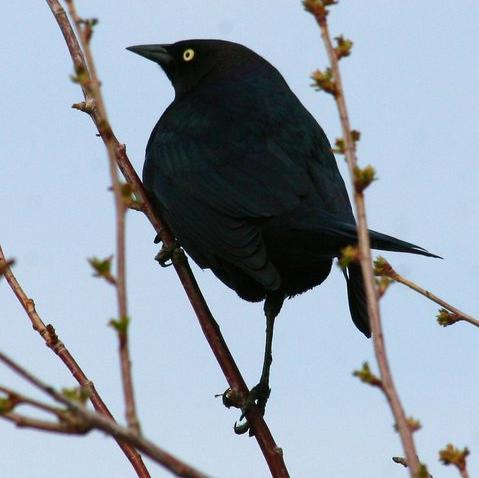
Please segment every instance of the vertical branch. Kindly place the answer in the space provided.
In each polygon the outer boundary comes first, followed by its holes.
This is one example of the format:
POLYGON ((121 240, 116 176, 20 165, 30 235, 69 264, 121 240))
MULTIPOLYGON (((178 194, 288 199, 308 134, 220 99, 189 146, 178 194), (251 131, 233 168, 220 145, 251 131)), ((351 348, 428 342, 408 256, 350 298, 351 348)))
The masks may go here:
MULTIPOLYGON (((125 217, 127 209, 121 188, 116 161, 116 148, 111 140, 105 143, 107 149, 110 174, 114 196, 116 219, 116 257, 117 261, 116 288, 119 318, 113 322, 118 332, 120 364, 127 422, 132 429, 139 433, 141 428, 136 410, 128 337, 128 325, 129 319, 127 306, 126 275, 125 217)), ((90 108, 96 109, 100 118, 100 123, 104 136, 111 138, 112 133, 102 95, 94 61, 90 46, 90 40, 93 34, 93 28, 96 22, 95 20, 83 20, 79 17, 73 0, 66 0, 70 17, 71 17, 75 26, 76 32, 81 44, 89 74, 80 79, 80 83, 84 84, 86 90, 93 102, 90 108)))
POLYGON ((370 244, 363 191, 365 186, 359 179, 361 171, 358 166, 355 144, 352 136, 351 129, 341 77, 337 52, 332 44, 327 23, 327 6, 337 2, 329 0, 304 0, 305 8, 313 14, 320 28, 322 38, 329 58, 334 86, 332 93, 335 99, 340 119, 343 136, 345 153, 353 185, 360 255, 360 263, 364 279, 367 299, 367 307, 371 325, 375 355, 378 363, 383 390, 392 411, 405 453, 411 477, 416 477, 421 467, 417 454, 411 430, 394 383, 388 361, 382 327, 377 293, 372 266, 370 244))

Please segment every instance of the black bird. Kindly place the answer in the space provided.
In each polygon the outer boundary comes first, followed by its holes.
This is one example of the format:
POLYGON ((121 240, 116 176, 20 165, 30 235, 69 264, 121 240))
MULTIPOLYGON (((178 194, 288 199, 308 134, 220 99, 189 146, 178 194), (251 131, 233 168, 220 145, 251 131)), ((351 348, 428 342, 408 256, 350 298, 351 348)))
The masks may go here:
MULTIPOLYGON (((321 284, 330 273, 333 260, 345 246, 357 243, 356 226, 350 202, 327 137, 319 125, 290 89, 281 75, 270 63, 251 50, 239 44, 218 40, 188 40, 166 45, 133 45, 129 50, 159 64, 173 84, 175 97, 152 131, 147 147, 143 175, 144 185, 160 215, 166 219, 181 245, 201 268, 208 269, 243 299, 254 302, 263 300, 267 323, 267 334, 264 364, 260 382, 252 391, 251 401, 256 400, 263 412, 269 393, 269 371, 274 318, 279 312, 285 298, 294 296, 321 284)), ((360 265, 350 264, 345 271, 350 312, 354 324, 368 338, 371 334, 360 265)), ((370 230, 372 248, 437 257, 419 246, 370 230)))

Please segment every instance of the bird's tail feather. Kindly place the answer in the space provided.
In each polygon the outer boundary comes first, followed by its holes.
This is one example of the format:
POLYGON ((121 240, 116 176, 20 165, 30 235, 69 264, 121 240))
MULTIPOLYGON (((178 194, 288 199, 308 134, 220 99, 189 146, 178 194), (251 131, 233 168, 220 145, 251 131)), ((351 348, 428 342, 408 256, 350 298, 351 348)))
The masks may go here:
MULTIPOLYGON (((305 241, 309 238, 316 241, 320 237, 321 253, 325 256, 330 255, 349 244, 354 244, 358 243, 356 225, 353 221, 349 222, 341 221, 333 216, 322 211, 318 211, 314 209, 306 209, 299 212, 295 210, 272 221, 267 227, 273 232, 276 239, 288 231, 301 231, 302 235, 302 240, 305 241)), ((434 254, 419 246, 388 235, 371 230, 369 230, 371 248, 375 249, 409 253, 432 257, 440 258, 440 256, 434 254)), ((293 238, 297 241, 297 233, 293 238)), ((289 238, 285 235, 285 240, 289 238)))
POLYGON ((371 335, 370 323, 367 308, 367 302, 363 278, 361 268, 359 264, 351 263, 344 271, 347 284, 347 289, 350 312, 353 321, 356 326, 368 339, 371 335))
POLYGON ((441 257, 432 253, 421 247, 385 234, 380 233, 375 231, 369 230, 371 246, 374 249, 384 250, 389 251, 404 252, 422 255, 430 257, 441 258, 441 257))

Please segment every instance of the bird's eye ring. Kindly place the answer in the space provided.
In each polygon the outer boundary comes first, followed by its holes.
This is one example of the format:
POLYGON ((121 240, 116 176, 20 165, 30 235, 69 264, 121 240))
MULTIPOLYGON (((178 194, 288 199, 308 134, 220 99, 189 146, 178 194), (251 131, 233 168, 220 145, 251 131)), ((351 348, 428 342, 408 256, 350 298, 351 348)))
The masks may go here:
POLYGON ((183 60, 187 62, 192 60, 193 59, 195 55, 195 51, 193 49, 189 48, 183 51, 183 60))

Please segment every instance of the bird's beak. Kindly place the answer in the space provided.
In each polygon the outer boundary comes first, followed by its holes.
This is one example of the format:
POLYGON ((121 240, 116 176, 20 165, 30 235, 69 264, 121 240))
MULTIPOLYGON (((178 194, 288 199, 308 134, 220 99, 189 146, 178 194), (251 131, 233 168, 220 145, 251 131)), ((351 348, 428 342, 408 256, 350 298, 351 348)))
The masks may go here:
POLYGON ((163 45, 138 45, 127 47, 126 49, 155 62, 161 65, 166 65, 171 62, 173 58, 163 45))

